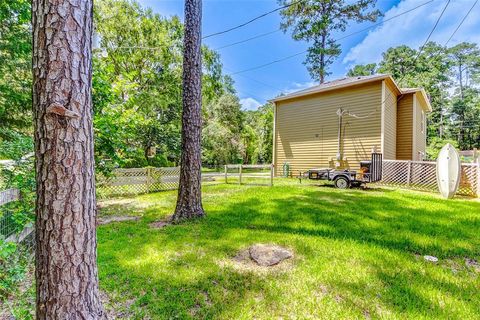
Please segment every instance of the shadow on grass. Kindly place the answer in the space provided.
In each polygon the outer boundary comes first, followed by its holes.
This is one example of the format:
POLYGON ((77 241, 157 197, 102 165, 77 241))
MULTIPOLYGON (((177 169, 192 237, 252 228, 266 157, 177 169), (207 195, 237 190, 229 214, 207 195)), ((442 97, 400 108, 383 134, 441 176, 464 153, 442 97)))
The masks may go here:
MULTIPOLYGON (((136 298, 135 306, 145 309, 156 318, 191 318, 202 319, 225 318, 257 295, 265 296, 274 295, 268 281, 285 279, 289 274, 275 274, 267 277, 251 273, 240 273, 232 268, 219 266, 218 261, 232 257, 238 250, 255 242, 278 242, 291 246, 303 256, 306 266, 316 257, 314 239, 332 240, 338 242, 352 242, 369 250, 385 250, 394 256, 365 257, 371 269, 371 276, 382 285, 374 299, 392 310, 409 315, 448 315, 448 311, 424 296, 419 287, 429 287, 466 304, 465 308, 480 306, 475 297, 477 278, 463 286, 428 273, 421 272, 415 269, 426 262, 417 261, 414 255, 434 255, 442 259, 466 256, 478 259, 480 253, 479 218, 480 202, 447 201, 428 196, 374 189, 367 192, 356 190, 337 190, 302 185, 300 191, 294 187, 275 187, 271 189, 248 188, 240 194, 212 196, 205 205, 208 215, 206 219, 177 226, 171 226, 158 230, 151 230, 147 224, 173 209, 162 205, 161 209, 146 209, 142 222, 120 224, 100 229, 99 259, 102 284, 110 291, 118 291, 122 294, 136 298), (399 265, 398 257, 409 262, 408 266, 399 265)), ((339 291, 362 295, 368 284, 351 282, 339 278, 333 284, 339 291)), ((346 298, 352 306, 358 306, 358 302, 351 298, 346 298)), ((367 309, 373 306, 363 305, 359 307, 367 309)))

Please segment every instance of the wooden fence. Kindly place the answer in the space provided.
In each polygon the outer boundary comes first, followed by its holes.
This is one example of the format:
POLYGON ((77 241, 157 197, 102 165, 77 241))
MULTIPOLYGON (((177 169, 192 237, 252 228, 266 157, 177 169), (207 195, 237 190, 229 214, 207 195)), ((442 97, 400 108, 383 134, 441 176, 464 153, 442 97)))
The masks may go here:
MULTIPOLYGON (((382 180, 378 184, 389 186, 434 192, 438 192, 438 188, 436 176, 436 162, 422 161, 394 160, 383 160, 382 180)), ((477 163, 462 163, 461 180, 457 194, 467 196, 480 197, 480 165, 477 163)))
POLYGON ((268 185, 273 186, 274 171, 272 164, 262 165, 245 165, 240 164, 236 165, 225 165, 224 169, 224 173, 225 183, 229 183, 229 176, 230 178, 234 177, 237 183, 241 185, 242 184, 268 185), (266 178, 269 183, 262 183, 261 180, 265 181, 266 178), (233 172, 231 172, 233 168, 233 172))
MULTIPOLYGON (((99 174, 97 176, 97 195, 100 197, 105 197, 140 194, 178 189, 180 171, 180 167, 163 167, 161 168, 141 168, 119 169, 114 170, 111 176, 107 177, 99 174)), ((204 172, 202 175, 202 182, 210 184, 219 183, 224 176, 222 172, 204 172)))
MULTIPOLYGON (((111 176, 97 175, 97 195, 101 198, 105 197, 130 195, 178 189, 180 169, 179 167, 165 167, 163 168, 141 168, 119 169, 114 170, 111 176)), ((242 184, 273 185, 273 169, 272 165, 226 165, 223 172, 202 172, 202 183, 207 184, 224 183, 235 182, 242 184), (269 182, 263 183, 266 179, 269 182)))

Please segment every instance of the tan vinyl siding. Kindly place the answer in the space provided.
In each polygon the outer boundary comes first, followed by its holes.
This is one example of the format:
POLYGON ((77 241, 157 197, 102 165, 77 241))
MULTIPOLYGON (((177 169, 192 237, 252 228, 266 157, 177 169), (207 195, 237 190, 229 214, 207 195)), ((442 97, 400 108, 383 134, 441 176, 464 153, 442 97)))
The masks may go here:
POLYGON ((274 164, 277 169, 276 173, 280 174, 284 163, 288 162, 294 174, 313 168, 330 166, 329 159, 335 159, 337 151, 338 117, 336 113, 340 107, 348 110, 360 116, 372 113, 368 118, 358 119, 346 116, 344 120, 343 154, 347 159, 348 168, 358 169, 360 160, 369 159, 372 147, 380 148, 381 142, 381 110, 382 82, 378 81, 374 83, 328 92, 277 102, 275 115, 276 119, 275 128, 275 155, 274 164))
POLYGON ((397 143, 396 158, 400 160, 412 160, 413 132, 413 94, 406 94, 398 101, 397 116, 397 143))
POLYGON ((425 154, 426 142, 426 122, 424 122, 423 131, 422 128, 422 117, 426 118, 424 112, 422 111, 422 107, 417 97, 417 92, 414 97, 414 104, 413 102, 414 110, 414 117, 413 115, 414 122, 413 131, 414 129, 413 138, 414 136, 413 151, 413 160, 423 160, 423 155, 425 154))
POLYGON ((397 128, 397 97, 393 87, 388 83, 384 82, 384 100, 385 102, 383 106, 384 109, 383 114, 383 146, 382 150, 384 159, 396 159, 396 150, 397 128))

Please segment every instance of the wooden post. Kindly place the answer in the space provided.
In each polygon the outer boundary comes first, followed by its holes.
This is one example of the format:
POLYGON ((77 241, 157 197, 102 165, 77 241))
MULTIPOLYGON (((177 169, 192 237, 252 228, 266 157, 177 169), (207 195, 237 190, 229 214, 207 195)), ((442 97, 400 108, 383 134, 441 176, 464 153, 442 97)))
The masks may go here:
POLYGON ((270 166, 270 186, 273 186, 274 170, 274 166, 272 163, 270 166))
POLYGON ((242 182, 242 169, 243 165, 241 163, 239 166, 239 183, 241 186, 242 182))
POLYGON ((477 167, 477 197, 480 198, 480 157, 477 157, 476 161, 477 167))
POLYGON ((224 167, 225 183, 226 184, 228 184, 228 167, 226 164, 224 167))
POLYGON ((151 187, 151 169, 152 168, 148 167, 146 169, 146 181, 147 193, 150 193, 151 187))
POLYGON ((408 167, 407 172, 407 185, 410 185, 411 179, 411 161, 408 161, 407 164, 408 167))

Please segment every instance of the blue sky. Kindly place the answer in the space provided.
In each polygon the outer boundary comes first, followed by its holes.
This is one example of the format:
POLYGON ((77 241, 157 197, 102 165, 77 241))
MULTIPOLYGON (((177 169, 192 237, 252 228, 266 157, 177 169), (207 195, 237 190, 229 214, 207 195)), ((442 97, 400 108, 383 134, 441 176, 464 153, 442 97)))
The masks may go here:
MULTIPOLYGON (((381 58, 381 53, 390 47, 404 44, 417 48, 425 41, 447 0, 433 0, 432 2, 400 17, 391 20, 383 24, 340 41, 343 52, 329 70, 333 73, 326 80, 343 77, 351 66, 360 63, 378 62, 381 58)), ((256 70, 239 74, 233 76, 238 94, 245 109, 255 109, 261 104, 283 92, 288 92, 304 88, 315 84, 311 79, 303 63, 306 54, 301 54, 293 58, 256 70)), ((308 48, 308 43, 294 41, 289 35, 279 31, 264 37, 226 48, 218 49, 226 73, 232 73, 253 67, 302 52, 308 48)), ((203 0, 203 36, 235 26, 261 14, 278 7, 276 0, 203 0)), ((281 21, 278 11, 254 22, 247 26, 225 34, 205 39, 204 43, 214 49, 261 34, 277 30, 281 21)), ((475 0, 452 0, 431 39, 443 44, 448 38, 475 0)), ((451 46, 461 41, 480 42, 480 2, 474 9, 450 43, 451 46)), ((178 15, 183 21, 184 0, 138 0, 143 6, 152 8, 156 12, 164 16, 178 15)), ((381 20, 391 17, 430 0, 377 0, 377 6, 385 15, 381 20)), ((338 38, 373 25, 371 23, 357 24, 353 22, 344 33, 337 33, 338 38)))

